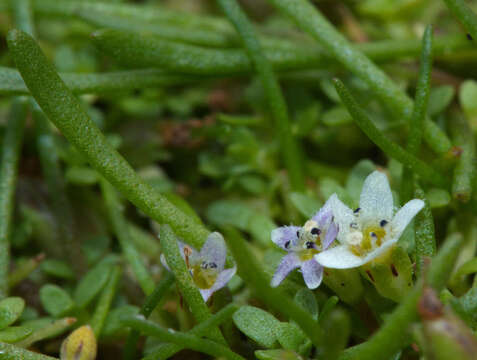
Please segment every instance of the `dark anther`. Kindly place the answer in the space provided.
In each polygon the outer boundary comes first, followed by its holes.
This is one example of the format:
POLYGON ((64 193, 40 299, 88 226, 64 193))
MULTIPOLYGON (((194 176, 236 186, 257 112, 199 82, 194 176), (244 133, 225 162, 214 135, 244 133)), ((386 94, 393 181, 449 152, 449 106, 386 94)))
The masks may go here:
POLYGON ((296 233, 297 237, 300 237, 300 232, 298 229, 296 233))
POLYGON ((355 209, 354 212, 355 214, 360 213, 358 212, 362 209, 359 207, 355 209))
POLYGON ((371 232, 370 235, 372 237, 377 238, 377 235, 373 232, 371 232))
POLYGON ((394 264, 391 264, 391 271, 393 275, 393 276, 397 277, 399 275, 397 270, 394 264))
POLYGON ((213 262, 210 262, 209 265, 209 267, 214 269, 217 268, 217 264, 213 262))
POLYGON ((288 249, 290 244, 290 241, 287 241, 284 245, 285 248, 288 249))
POLYGON ((353 222, 351 223, 350 224, 350 228, 357 229, 358 229, 358 224, 354 222, 353 222))
POLYGON ((472 42, 473 38, 471 35, 471 34, 467 33, 466 35, 468 40, 471 40, 472 42))
POLYGON ((381 220, 380 222, 380 226, 383 227, 387 225, 388 223, 388 221, 386 220, 381 220))
POLYGON ((316 228, 312 228, 311 230, 311 234, 315 235, 319 235, 321 234, 321 230, 320 229, 315 227, 316 228))
POLYGON ((314 246, 313 242, 307 242, 306 245, 307 249, 311 249, 315 247, 314 246))
POLYGON ((204 261, 203 261, 201 265, 201 266, 203 269, 207 269, 208 267, 208 263, 204 261))

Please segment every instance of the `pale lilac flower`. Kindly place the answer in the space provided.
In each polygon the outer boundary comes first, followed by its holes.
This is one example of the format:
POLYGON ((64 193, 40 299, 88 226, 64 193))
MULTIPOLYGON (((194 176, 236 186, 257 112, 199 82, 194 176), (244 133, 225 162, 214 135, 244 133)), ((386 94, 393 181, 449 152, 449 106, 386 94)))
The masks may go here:
MULTIPOLYGON (((224 269, 226 258, 226 247, 225 242, 221 234, 217 232, 213 232, 208 237, 200 252, 188 245, 178 241, 181 255, 184 259, 195 284, 198 288, 204 300, 207 301, 214 292, 224 287, 236 272, 236 267, 224 269)), ((162 264, 169 269, 163 253, 161 259, 162 264)))
POLYGON ((367 263, 386 253, 398 240, 409 223, 424 206, 424 202, 418 199, 414 199, 408 202, 398 211, 394 212, 392 193, 386 175, 378 171, 374 171, 365 180, 360 198, 360 207, 353 211, 341 202, 335 194, 330 197, 329 202, 339 229, 337 240, 342 244, 314 256, 316 260, 325 267, 342 269, 358 267, 367 263))
POLYGON ((274 287, 278 286, 289 273, 296 268, 300 268, 305 282, 308 288, 315 289, 321 284, 323 276, 323 267, 314 259, 314 255, 327 249, 331 244, 335 238, 338 232, 338 228, 333 219, 333 215, 328 202, 327 202, 320 211, 305 223, 303 227, 293 226, 285 226, 273 230, 271 236, 274 243, 288 252, 283 258, 276 271, 270 284, 274 287))

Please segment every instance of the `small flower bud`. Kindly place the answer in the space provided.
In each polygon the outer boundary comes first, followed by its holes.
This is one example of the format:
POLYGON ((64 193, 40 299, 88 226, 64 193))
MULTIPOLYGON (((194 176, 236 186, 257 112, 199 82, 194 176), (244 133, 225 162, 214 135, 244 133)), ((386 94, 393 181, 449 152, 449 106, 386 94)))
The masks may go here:
POLYGON ((74 331, 63 341, 60 352, 60 360, 95 360, 97 352, 97 345, 94 333, 90 326, 86 325, 79 328, 74 331))

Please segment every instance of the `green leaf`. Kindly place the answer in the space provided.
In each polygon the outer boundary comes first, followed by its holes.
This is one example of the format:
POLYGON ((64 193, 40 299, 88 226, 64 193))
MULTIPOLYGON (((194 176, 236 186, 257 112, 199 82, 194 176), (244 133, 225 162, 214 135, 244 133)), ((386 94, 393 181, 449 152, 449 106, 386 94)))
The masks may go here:
POLYGON ((466 80, 461 84, 459 92, 459 100, 462 107, 467 116, 474 118, 477 116, 477 105, 475 100, 477 97, 477 82, 474 80, 466 80))
MULTIPOLYGON (((439 114, 445 110, 450 104, 455 94, 455 91, 453 87, 449 85, 442 85, 444 86, 439 86, 431 89, 430 91, 428 103, 428 109, 427 111, 429 116, 435 116, 439 114)), ((462 84, 461 87, 462 90, 462 84)))
POLYGON ((285 349, 290 350, 299 351, 300 347, 308 340, 309 341, 305 335, 299 327, 295 323, 291 323, 281 322, 279 326, 275 328, 277 335, 277 339, 281 346, 285 349))
POLYGON ((95 185, 98 181, 98 173, 94 170, 88 167, 72 166, 67 169, 65 173, 65 177, 68 182, 77 185, 95 185))
POLYGON ((71 280, 75 278, 75 274, 71 267, 65 261, 54 259, 48 259, 43 261, 40 267, 42 271, 51 276, 66 279, 71 280))
POLYGON ((73 298, 76 304, 81 308, 85 308, 102 289, 105 285, 109 277, 112 268, 110 264, 106 264, 100 263, 92 269, 84 276, 83 276, 75 290, 73 298))
POLYGON ((291 202, 300 213, 307 219, 314 215, 318 211, 322 205, 318 200, 314 198, 303 193, 297 192, 293 192, 289 194, 289 196, 291 202))
POLYGON ((244 306, 234 313, 233 318, 235 325, 246 335, 260 345, 269 348, 274 347, 277 341, 277 329, 281 324, 274 316, 263 310, 252 306, 244 306))
POLYGON ((140 309, 138 307, 130 305, 124 305, 113 310, 109 312, 106 318, 103 329, 102 328, 101 336, 108 337, 119 336, 123 336, 127 334, 128 330, 121 322, 121 318, 125 316, 130 316, 137 315, 140 309))
POLYGON ((296 294, 294 299, 296 303, 297 303, 301 306, 316 320, 318 319, 318 304, 316 300, 316 298, 312 291, 307 288, 301 288, 296 294))
POLYGON ((0 331, 0 340, 1 342, 12 343, 22 340, 28 336, 32 333, 32 329, 30 327, 26 326, 10 326, 0 331))
POLYGON ((60 317, 71 311, 74 307, 74 303, 69 294, 58 286, 50 284, 46 284, 41 288, 39 293, 41 302, 45 310, 50 314, 55 317, 60 317))
POLYGON ((20 317, 23 311, 25 306, 25 302, 22 298, 16 297, 10 297, 0 301, 0 329, 3 329, 12 324, 20 317))
POLYGON ((326 112, 322 115, 322 122, 329 127, 345 125, 346 124, 352 123, 352 118, 348 111, 347 111, 345 107, 341 106, 337 107, 335 107, 330 110, 326 112))
POLYGON ((426 196, 429 202, 431 208, 437 208, 444 207, 450 204, 451 198, 451 196, 449 192, 443 189, 437 188, 432 188, 427 191, 426 196))

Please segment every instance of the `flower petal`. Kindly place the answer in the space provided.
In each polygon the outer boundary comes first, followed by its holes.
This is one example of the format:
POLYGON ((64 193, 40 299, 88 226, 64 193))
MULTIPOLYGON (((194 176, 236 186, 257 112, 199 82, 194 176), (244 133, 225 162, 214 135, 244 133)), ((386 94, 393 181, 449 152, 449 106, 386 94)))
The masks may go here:
POLYGON ((387 177, 384 173, 378 171, 374 171, 365 179, 360 198, 360 215, 361 223, 374 222, 379 223, 379 221, 384 220, 391 221, 393 214, 393 199, 392 194, 387 177))
POLYGON ((290 245, 295 245, 298 239, 297 233, 301 228, 297 226, 285 226, 274 229, 271 233, 271 238, 273 242, 284 250, 289 250, 285 245, 288 241, 290 245))
POLYGON ((201 294, 204 301, 205 302, 207 302, 210 297, 213 293, 212 289, 199 289, 200 294, 201 294))
POLYGON ((392 220, 392 236, 397 239, 398 239, 409 223, 414 217, 424 206, 424 201, 417 199, 413 199, 408 202, 397 212, 392 220))
POLYGON ((323 267, 314 259, 310 259, 312 260, 307 261, 302 264, 301 269, 304 280, 306 284, 309 289, 316 289, 321 284, 323 277, 323 267))
POLYGON ((340 242, 345 243, 348 234, 350 229, 350 224, 355 221, 355 217, 352 210, 342 202, 341 202, 336 194, 332 194, 328 201, 332 210, 334 218, 334 221, 338 227, 339 231, 337 237, 340 242))
POLYGON ((170 271, 170 269, 168 265, 164 254, 161 254, 160 257, 160 261, 163 266, 169 271, 170 271))
POLYGON ((364 257, 364 262, 363 264, 370 262, 384 253, 390 248, 397 242, 398 238, 394 238, 389 240, 388 240, 381 245, 381 246, 369 253, 364 257))
POLYGON ((234 268, 229 268, 222 271, 218 276, 216 280, 211 289, 215 292, 216 291, 224 287, 230 280, 235 274, 237 269, 236 267, 232 267, 234 268))
POLYGON ((333 216, 333 214, 330 200, 328 200, 323 206, 312 218, 312 220, 316 221, 318 224, 318 226, 323 227, 329 224, 333 216))
POLYGON ((333 222, 329 225, 322 245, 324 250, 326 250, 331 244, 335 239, 338 234, 338 232, 339 230, 337 225, 333 222))
POLYGON ((364 258, 357 256, 352 253, 347 245, 340 245, 327 250, 315 255, 314 258, 320 264, 324 267, 340 269, 344 269, 357 267, 362 265, 366 262, 364 258))
POLYGON ((208 237, 205 243, 200 251, 200 258, 204 261, 215 263, 217 266, 218 271, 222 271, 224 268, 226 257, 226 247, 225 242, 222 235, 217 232, 212 232, 208 237))
POLYGON ((281 262, 278 267, 271 281, 271 286, 274 287, 278 286, 289 273, 293 270, 301 265, 301 262, 297 256, 293 253, 289 253, 283 257, 281 262))

